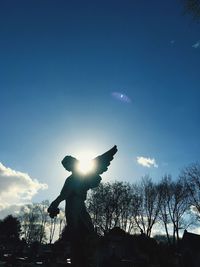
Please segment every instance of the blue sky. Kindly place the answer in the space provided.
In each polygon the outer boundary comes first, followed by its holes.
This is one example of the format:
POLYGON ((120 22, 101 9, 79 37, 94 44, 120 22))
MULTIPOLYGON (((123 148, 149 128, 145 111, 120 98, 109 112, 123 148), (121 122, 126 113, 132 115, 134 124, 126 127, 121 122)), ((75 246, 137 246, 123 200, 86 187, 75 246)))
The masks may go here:
POLYGON ((67 175, 60 162, 67 153, 76 156, 83 151, 93 151, 95 155, 101 154, 116 144, 119 150, 107 173, 103 175, 105 181, 117 179, 132 182, 138 181, 143 175, 148 174, 155 180, 170 172, 175 178, 182 167, 199 160, 200 148, 200 107, 199 103, 200 93, 200 41, 199 24, 193 21, 191 17, 183 14, 183 8, 180 1, 144 1, 113 0, 105 1, 70 1, 66 0, 18 1, 11 0, 0 2, 0 91, 1 101, 0 162, 7 168, 26 173, 33 179, 37 179, 39 183, 48 185, 48 189, 31 195, 34 201, 54 198, 59 191, 67 175), (145 167, 137 162, 137 157, 155 159, 155 166, 145 167), (122 98, 113 97, 113 91, 122 94, 122 98), (125 102, 126 95, 132 102, 125 102))

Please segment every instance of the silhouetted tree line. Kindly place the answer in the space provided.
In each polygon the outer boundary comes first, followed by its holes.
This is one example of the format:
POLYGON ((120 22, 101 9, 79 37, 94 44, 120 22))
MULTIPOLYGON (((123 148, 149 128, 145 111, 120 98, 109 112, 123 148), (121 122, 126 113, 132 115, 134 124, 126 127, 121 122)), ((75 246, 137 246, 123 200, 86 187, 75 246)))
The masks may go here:
MULTIPOLYGON (((180 231, 200 222, 200 164, 196 163, 191 165, 183 170, 175 181, 170 175, 165 175, 157 184, 148 176, 143 177, 140 182, 131 184, 126 182, 101 183, 98 187, 92 190, 88 196, 87 203, 88 210, 92 218, 95 227, 98 234, 102 235, 109 232, 113 227, 119 227, 128 233, 132 234, 140 232, 144 234, 148 237, 152 236, 153 230, 157 227, 164 229, 165 233, 165 237, 168 243, 173 245, 180 239, 180 231)), ((62 209, 57 218, 51 219, 48 214, 47 209, 49 205, 49 201, 44 201, 40 203, 24 205, 21 209, 17 218, 11 215, 7 216, 4 220, 0 220, 0 241, 2 244, 6 242, 17 242, 18 238, 23 238, 24 242, 29 245, 35 242, 42 243, 52 243, 56 235, 60 236, 66 223, 64 213, 62 209)))
POLYGON ((177 179, 174 181, 170 175, 166 175, 157 183, 153 182, 149 176, 143 177, 139 183, 132 184, 124 182, 119 182, 100 184, 100 186, 92 191, 87 202, 89 211, 92 217, 93 222, 96 228, 98 233, 102 234, 117 226, 129 233, 137 233, 139 231, 149 237, 152 235, 153 229, 159 226, 165 230, 166 237, 169 244, 175 244, 180 238, 180 231, 198 223, 200 220, 200 165, 197 163, 191 165, 183 170, 177 179))

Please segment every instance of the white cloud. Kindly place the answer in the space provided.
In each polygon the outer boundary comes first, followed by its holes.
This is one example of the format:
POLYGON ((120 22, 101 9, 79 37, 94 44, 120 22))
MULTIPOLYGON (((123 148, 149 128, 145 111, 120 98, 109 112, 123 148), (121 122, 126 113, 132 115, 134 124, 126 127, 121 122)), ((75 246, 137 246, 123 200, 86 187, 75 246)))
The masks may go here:
POLYGON ((200 40, 198 41, 194 44, 191 46, 196 49, 200 47, 200 40))
POLYGON ((18 216, 19 213, 22 206, 23 205, 10 205, 6 204, 8 205, 0 205, 0 219, 2 219, 11 214, 14 216, 18 216))
POLYGON ((0 201, 1 205, 0 206, 0 210, 4 210, 6 208, 16 205, 16 206, 21 203, 24 203, 31 200, 31 199, 39 190, 43 190, 48 188, 47 184, 40 183, 37 179, 33 179, 27 174, 22 172, 16 171, 3 165, 4 164, 0 163, 0 201))
POLYGON ((140 156, 142 157, 137 157, 137 163, 145 167, 149 167, 147 168, 153 167, 158 168, 158 166, 154 158, 150 158, 144 157, 140 156))

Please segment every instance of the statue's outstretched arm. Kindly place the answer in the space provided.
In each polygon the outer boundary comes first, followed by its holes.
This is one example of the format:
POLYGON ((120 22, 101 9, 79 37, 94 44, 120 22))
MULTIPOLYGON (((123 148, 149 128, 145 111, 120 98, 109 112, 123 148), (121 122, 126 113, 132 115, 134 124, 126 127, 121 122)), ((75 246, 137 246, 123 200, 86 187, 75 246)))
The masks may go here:
POLYGON ((51 203, 50 207, 55 208, 57 208, 59 206, 60 202, 61 202, 65 199, 61 194, 51 203))
POLYGON ((61 201, 66 200, 70 192, 69 187, 65 181, 65 183, 59 195, 50 205, 48 209, 48 210, 50 217, 54 218, 59 212, 59 208, 58 207, 61 201))
POLYGON ((50 217, 53 218, 57 216, 58 213, 59 215, 59 211, 60 211, 58 207, 60 203, 61 202, 65 199, 61 196, 63 195, 59 195, 50 205, 47 211, 48 211, 50 217))

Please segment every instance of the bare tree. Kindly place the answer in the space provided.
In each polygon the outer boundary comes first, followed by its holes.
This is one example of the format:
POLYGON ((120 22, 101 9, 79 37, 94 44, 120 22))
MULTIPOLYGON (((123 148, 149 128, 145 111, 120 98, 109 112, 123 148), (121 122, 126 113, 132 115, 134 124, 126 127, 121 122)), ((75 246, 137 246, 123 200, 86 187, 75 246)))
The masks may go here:
POLYGON ((132 233, 134 229, 135 224, 133 218, 132 220, 132 215, 131 210, 133 199, 133 193, 132 186, 128 183, 123 183, 121 187, 121 192, 119 202, 120 213, 119 216, 119 227, 125 231, 129 233, 132 233))
POLYGON ((160 190, 161 198, 161 202, 160 217, 164 225, 168 240, 170 243, 169 236, 169 228, 173 229, 172 230, 173 244, 175 244, 179 239, 179 234, 180 230, 188 227, 186 219, 186 215, 188 211, 189 213, 190 208, 189 197, 189 193, 185 181, 180 176, 176 181, 172 181, 171 176, 165 176, 162 180, 159 186, 160 190))
POLYGON ((178 181, 176 182, 172 182, 171 187, 171 199, 169 203, 169 212, 171 220, 173 224, 173 239, 175 243, 175 237, 176 235, 176 239, 179 240, 179 230, 185 228, 184 220, 184 216, 189 209, 188 192, 186 187, 185 184, 182 179, 178 179, 178 181))
POLYGON ((160 205, 159 220, 163 223, 167 238, 168 242, 168 244, 171 244, 171 241, 169 232, 169 228, 170 222, 171 222, 168 208, 171 196, 170 190, 171 180, 171 176, 169 175, 165 175, 162 179, 158 186, 158 188, 160 196, 161 201, 160 205))
POLYGON ((39 213, 39 218, 40 230, 38 234, 39 236, 38 235, 39 239, 39 242, 42 243, 46 237, 45 238, 46 234, 46 227, 49 222, 49 216, 47 210, 47 209, 49 205, 49 201, 47 200, 45 200, 40 203, 36 204, 36 208, 38 213, 39 213))
POLYGON ((189 166, 183 169, 181 175, 182 179, 184 179, 186 183, 187 187, 188 190, 190 194, 189 197, 190 201, 190 205, 192 206, 198 220, 200 221, 200 164, 198 163, 194 163, 189 166))
POLYGON ((132 197, 131 193, 132 191, 130 184, 121 182, 115 182, 113 183, 101 183, 98 188, 93 189, 87 201, 87 206, 94 224, 98 232, 101 234, 108 231, 114 227, 118 226, 119 227, 126 231, 131 232, 133 227, 132 226, 131 215, 130 211, 131 207, 132 197))
POLYGON ((37 241, 41 243, 45 241, 46 239, 46 233, 45 229, 48 222, 49 218, 47 211, 48 203, 49 202, 45 201, 44 202, 36 204, 28 204, 23 206, 20 211, 19 218, 19 219, 21 223, 22 231, 22 235, 28 244, 33 243, 31 242, 37 241))
POLYGON ((157 185, 153 183, 150 177, 147 176, 142 179, 143 180, 139 183, 141 184, 133 185, 133 195, 132 210, 133 218, 138 228, 148 236, 151 236, 152 229, 156 222, 157 222, 161 201, 160 196, 157 185))
POLYGON ((60 212, 58 216, 58 221, 57 221, 59 229, 58 230, 59 237, 61 237, 62 233, 63 230, 66 224, 66 219, 64 210, 60 208, 60 212))
POLYGON ((103 233, 107 231, 108 231, 110 223, 112 210, 111 212, 109 203, 111 194, 111 190, 109 182, 104 184, 102 182, 99 186, 91 191, 89 196, 87 200, 87 204, 88 210, 90 214, 94 225, 98 233, 102 234, 103 233))
POLYGON ((55 232, 57 221, 57 217, 52 218, 50 219, 49 228, 49 243, 51 244, 53 240, 55 232))

